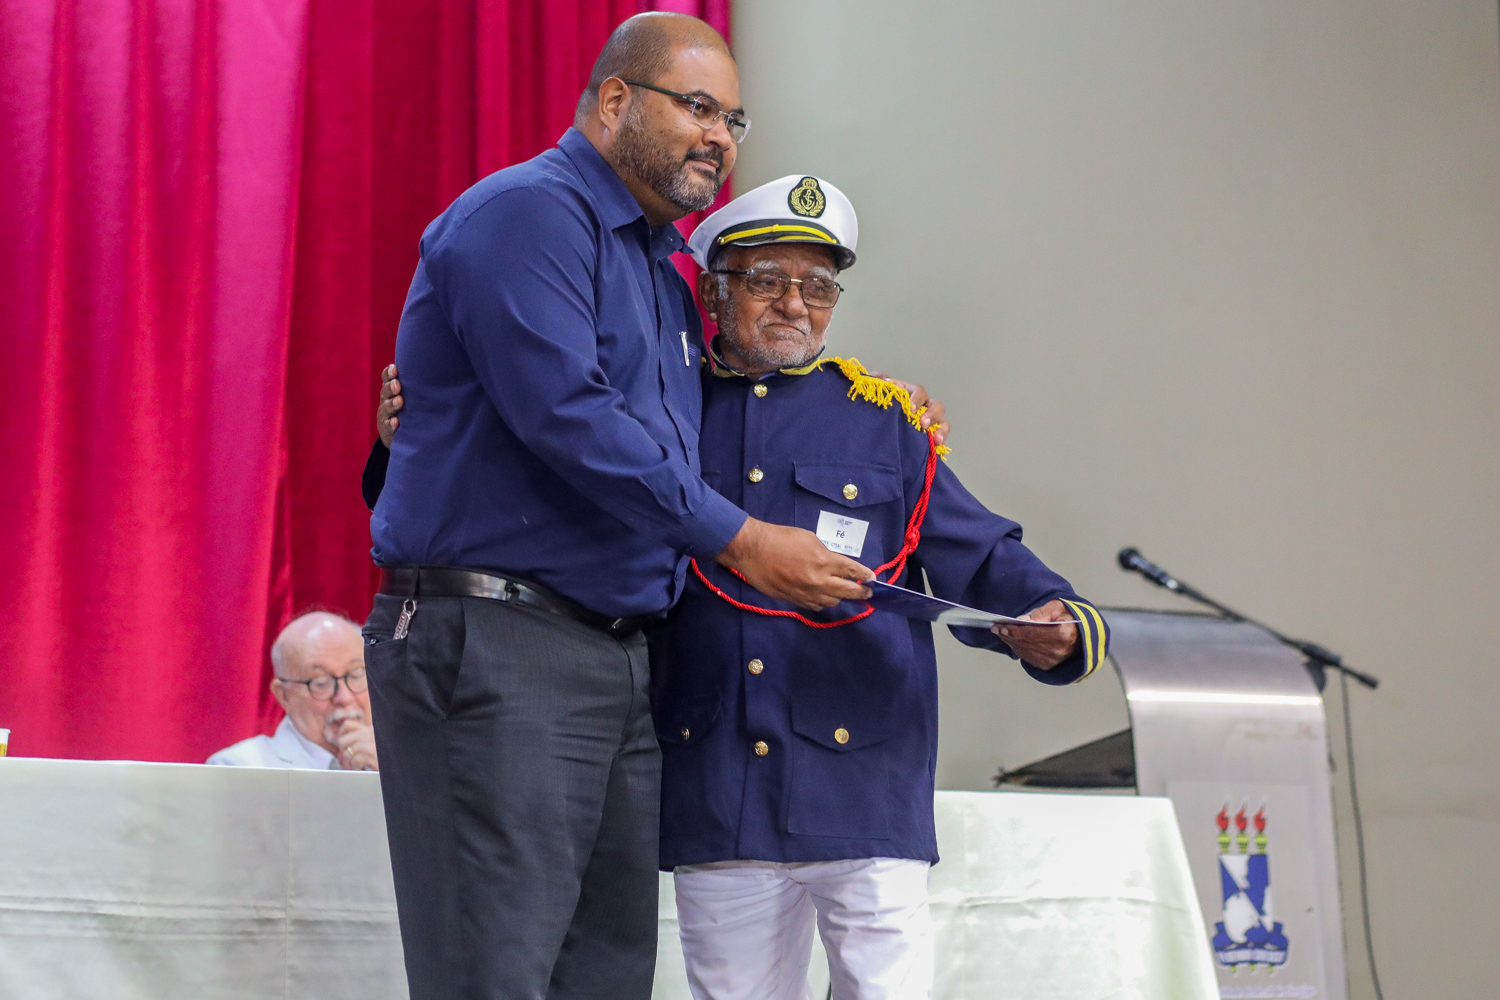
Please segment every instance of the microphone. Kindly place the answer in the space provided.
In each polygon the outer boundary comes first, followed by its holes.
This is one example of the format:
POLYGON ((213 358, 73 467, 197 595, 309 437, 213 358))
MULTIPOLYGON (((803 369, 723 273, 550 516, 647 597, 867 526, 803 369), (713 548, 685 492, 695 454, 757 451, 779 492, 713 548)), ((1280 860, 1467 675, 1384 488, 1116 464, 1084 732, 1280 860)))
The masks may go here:
POLYGON ((1183 585, 1162 568, 1147 560, 1133 547, 1127 547, 1120 550, 1117 557, 1119 565, 1123 570, 1136 572, 1158 585, 1174 592, 1183 592, 1183 585))
POLYGON ((1231 621, 1245 622, 1262 629, 1281 642, 1303 653, 1308 659, 1308 668, 1319 691, 1324 688, 1323 668, 1337 669, 1373 690, 1380 683, 1376 678, 1345 665, 1339 655, 1314 643, 1293 639, 1210 598, 1189 585, 1182 583, 1161 567, 1144 558, 1135 547, 1127 547, 1120 550, 1117 556, 1118 565, 1124 570, 1138 573, 1155 584, 1212 608, 1231 621))

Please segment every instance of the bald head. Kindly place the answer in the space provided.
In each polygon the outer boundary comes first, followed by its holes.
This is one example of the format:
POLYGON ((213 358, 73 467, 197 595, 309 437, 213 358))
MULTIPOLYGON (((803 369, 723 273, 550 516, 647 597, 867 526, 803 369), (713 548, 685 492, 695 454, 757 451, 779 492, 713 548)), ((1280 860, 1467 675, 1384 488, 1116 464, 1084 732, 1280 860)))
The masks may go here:
POLYGON ((683 14, 667 12, 651 12, 636 15, 621 23, 609 37, 594 66, 579 103, 575 123, 581 128, 589 111, 597 106, 599 90, 604 81, 612 77, 654 83, 671 69, 675 54, 680 49, 699 49, 717 52, 732 59, 727 43, 714 29, 702 20, 683 14))
POLYGON ((270 656, 277 676, 295 680, 306 680, 313 671, 312 662, 324 658, 321 654, 331 651, 344 652, 351 648, 358 650, 363 649, 359 627, 353 622, 340 616, 325 612, 312 612, 295 619, 279 634, 271 649, 270 656))
POLYGON ((347 618, 325 612, 313 612, 295 619, 279 634, 270 651, 275 673, 269 688, 301 736, 336 756, 341 753, 340 738, 353 728, 367 726, 370 719, 369 695, 364 679, 363 640, 359 627, 347 618), (322 691, 315 697, 310 682, 328 685, 330 678, 336 678, 330 691, 322 691))
POLYGON ((734 165, 738 141, 729 128, 729 114, 741 115, 737 67, 722 38, 703 21, 683 15, 653 12, 632 17, 615 30, 602 51, 578 107, 574 125, 619 176, 652 226, 659 226, 710 205, 734 165))

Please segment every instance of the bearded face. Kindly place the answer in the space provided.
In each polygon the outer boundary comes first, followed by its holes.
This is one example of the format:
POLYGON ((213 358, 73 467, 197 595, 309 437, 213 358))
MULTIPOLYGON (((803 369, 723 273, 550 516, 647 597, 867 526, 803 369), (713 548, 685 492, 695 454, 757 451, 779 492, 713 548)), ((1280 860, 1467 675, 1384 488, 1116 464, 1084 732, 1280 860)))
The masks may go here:
POLYGON ((704 276, 713 282, 699 287, 713 290, 704 296, 717 318, 725 360, 737 369, 751 375, 807 365, 823 351, 832 308, 810 308, 802 301, 799 285, 793 285, 778 299, 767 299, 754 294, 740 271, 776 272, 800 280, 819 279, 833 282, 838 272, 829 249, 807 244, 781 244, 758 247, 734 247, 713 265, 716 272, 704 276))
POLYGON ((621 121, 618 135, 611 157, 617 169, 631 174, 684 214, 702 210, 712 204, 727 174, 723 150, 715 146, 691 148, 684 153, 678 152, 650 126, 645 101, 635 101, 621 121))

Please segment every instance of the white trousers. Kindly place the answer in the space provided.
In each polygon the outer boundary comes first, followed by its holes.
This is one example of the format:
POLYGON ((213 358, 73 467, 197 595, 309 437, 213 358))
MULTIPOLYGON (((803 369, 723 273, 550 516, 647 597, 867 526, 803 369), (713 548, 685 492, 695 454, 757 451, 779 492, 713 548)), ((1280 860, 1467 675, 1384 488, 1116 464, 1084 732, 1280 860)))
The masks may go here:
POLYGON ((808 976, 815 920, 829 958, 833 1000, 929 1000, 933 976, 932 928, 927 896, 928 862, 880 858, 842 861, 788 864, 742 861, 677 868, 674 874, 677 911, 688 980, 695 1000, 810 1000, 808 976))

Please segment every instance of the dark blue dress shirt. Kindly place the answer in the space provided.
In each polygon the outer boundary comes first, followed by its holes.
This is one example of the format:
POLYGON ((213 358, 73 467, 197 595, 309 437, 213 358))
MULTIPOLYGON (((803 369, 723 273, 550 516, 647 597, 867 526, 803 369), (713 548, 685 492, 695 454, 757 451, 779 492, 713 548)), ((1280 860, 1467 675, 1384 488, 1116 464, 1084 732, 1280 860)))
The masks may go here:
MULTIPOLYGON (((664 624, 651 629, 654 716, 662 751, 661 867, 741 859, 796 863, 883 856, 937 861, 933 808, 938 716, 937 674, 931 625, 882 612, 834 629, 815 629, 792 620, 739 611, 690 577, 685 595, 664 624)), ((848 398, 851 382, 830 364, 808 374, 774 374, 762 380, 763 396, 746 377, 707 378, 702 446, 706 481, 758 519, 816 530, 823 511, 869 523, 859 560, 873 569, 899 552, 910 511, 922 492, 928 437, 908 423, 901 409, 848 398)), ((918 547, 895 583, 920 589, 924 577, 933 594, 971 606, 1016 616, 1059 597, 1084 621, 1078 653, 1048 672, 1025 667, 1034 678, 1053 685, 1078 681, 1099 667, 1109 636, 1102 617, 1022 543, 1020 525, 985 509, 940 461, 918 547)), ((787 610, 713 564, 701 565, 711 580, 737 600, 787 610)), ((960 642, 1009 653, 1001 639, 985 629, 953 628, 960 642)), ((816 616, 828 622, 859 613, 865 605, 848 601, 816 616)))
POLYGON ((711 561, 744 525, 745 513, 706 486, 699 475, 701 329, 689 288, 669 259, 684 243, 674 225, 651 227, 628 189, 585 137, 571 128, 552 151, 489 176, 469 189, 426 229, 395 346, 405 400, 383 491, 372 515, 373 556, 381 566, 432 564, 497 571, 547 586, 599 613, 615 616, 649 615, 669 609, 682 591, 686 553, 711 561))

